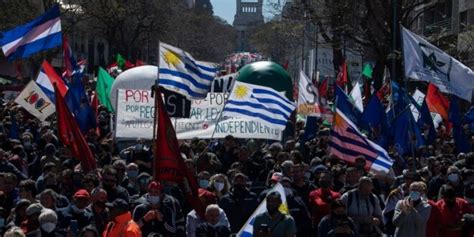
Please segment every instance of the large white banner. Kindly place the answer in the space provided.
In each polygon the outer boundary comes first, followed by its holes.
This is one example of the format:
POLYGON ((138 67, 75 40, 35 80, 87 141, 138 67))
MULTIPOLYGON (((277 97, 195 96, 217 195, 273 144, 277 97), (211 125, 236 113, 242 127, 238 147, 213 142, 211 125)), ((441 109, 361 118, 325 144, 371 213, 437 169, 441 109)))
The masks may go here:
POLYGON ((221 112, 227 99, 228 95, 227 93, 216 93, 210 92, 205 99, 192 101, 190 118, 182 118, 173 120, 178 139, 191 139, 195 137, 200 138, 223 138, 228 135, 231 135, 237 138, 253 138, 258 139, 281 140, 282 135, 282 131, 272 128, 254 120, 239 118, 232 118, 226 119, 222 118, 216 126, 218 120, 221 112), (212 135, 215 129, 214 137, 212 135))
MULTIPOLYGON (((238 138, 253 138, 258 139, 281 140, 282 135, 282 131, 271 128, 261 123, 247 119, 235 118, 226 119, 222 118, 216 128, 216 125, 227 98, 228 93, 216 93, 210 92, 205 99, 192 101, 190 118, 171 118, 177 134, 178 139, 191 139, 196 137, 205 139, 213 137, 215 138, 223 138, 228 135, 232 135, 238 138), (214 128, 216 130, 213 136, 214 128)), ((118 89, 117 100, 116 133, 116 138, 123 139, 133 139, 137 138, 152 139, 153 133, 154 107, 154 101, 149 90, 129 89, 118 89)))
POLYGON ((152 139, 153 135, 154 105, 154 100, 151 96, 151 90, 131 89, 118 89, 117 100, 116 129, 115 138, 126 139, 136 139, 134 138, 152 139))

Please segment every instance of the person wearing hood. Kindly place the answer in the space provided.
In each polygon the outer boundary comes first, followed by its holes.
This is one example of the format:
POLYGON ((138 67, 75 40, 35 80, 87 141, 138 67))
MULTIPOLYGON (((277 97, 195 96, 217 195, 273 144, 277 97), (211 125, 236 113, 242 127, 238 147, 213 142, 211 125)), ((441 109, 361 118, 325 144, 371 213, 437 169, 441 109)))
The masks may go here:
POLYGON ((57 211, 59 219, 58 228, 62 230, 66 230, 70 228, 71 221, 77 221, 79 230, 81 229, 89 224, 92 220, 92 214, 86 208, 90 203, 91 198, 89 193, 84 189, 80 189, 73 195, 73 199, 70 205, 67 207, 59 209, 57 211))
POLYGON ((173 197, 164 193, 163 190, 163 186, 160 182, 152 181, 148 186, 148 192, 143 197, 146 201, 140 205, 136 206, 133 212, 133 220, 138 223, 143 236, 149 236, 150 234, 159 233, 165 236, 185 236, 185 222, 180 203, 173 197))
POLYGON ((132 219, 132 216, 129 210, 129 204, 124 200, 119 198, 111 202, 106 203, 106 207, 109 208, 110 214, 110 220, 102 234, 103 237, 136 237, 149 236, 147 235, 143 235, 138 224, 132 219))
POLYGON ((226 213, 230 223, 232 233, 237 233, 241 227, 245 224, 246 221, 257 207, 258 204, 257 199, 257 195, 249 190, 246 186, 248 180, 247 176, 242 173, 238 173, 234 175, 233 182, 233 187, 229 193, 222 197, 219 203, 219 205, 224 211, 226 213))

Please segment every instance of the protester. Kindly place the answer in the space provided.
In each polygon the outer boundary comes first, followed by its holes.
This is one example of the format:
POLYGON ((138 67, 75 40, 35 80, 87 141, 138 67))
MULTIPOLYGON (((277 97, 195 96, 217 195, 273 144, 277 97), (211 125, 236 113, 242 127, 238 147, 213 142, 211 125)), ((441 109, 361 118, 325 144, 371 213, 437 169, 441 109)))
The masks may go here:
POLYGON ((462 236, 462 228, 464 224, 463 217, 465 213, 474 213, 468 202, 461 198, 456 197, 456 191, 454 187, 449 184, 446 184, 441 187, 440 194, 441 199, 437 203, 440 210, 441 216, 440 237, 448 236, 453 237, 462 236))
POLYGON ((353 220, 347 216, 345 205, 339 200, 332 200, 330 208, 330 213, 322 218, 323 219, 319 222, 318 231, 318 237, 348 236, 349 237, 357 236, 357 231, 354 224, 353 220))
MULTIPOLYGON (((226 237, 230 236, 230 229, 229 225, 221 222, 221 215, 222 211, 217 204, 212 204, 207 206, 205 216, 206 221, 197 225, 195 233, 195 237, 226 237)), ((193 236, 188 234, 187 234, 187 236, 193 236)))
POLYGON ((396 237, 413 236, 426 236, 426 225, 430 215, 431 211, 431 207, 422 197, 423 194, 426 193, 426 185, 422 182, 414 182, 410 184, 408 197, 398 201, 395 208, 395 212, 393 218, 393 222, 396 227, 395 234, 396 237))
POLYGON ((129 204, 124 200, 119 198, 111 202, 109 202, 105 205, 109 208, 110 214, 110 221, 107 225, 103 233, 103 237, 113 236, 134 237, 141 237, 142 235, 140 228, 137 223, 133 221, 132 216, 129 210, 129 204))
POLYGON ((54 211, 50 209, 44 209, 39 216, 39 220, 40 228, 34 231, 27 234, 26 236, 29 237, 56 237, 65 236, 66 232, 64 232, 58 229, 57 226, 58 221, 58 217, 54 211))
POLYGON ((278 192, 272 191, 266 196, 267 211, 263 213, 256 216, 253 225, 253 236, 260 237, 272 236, 273 237, 283 237, 294 236, 296 232, 296 227, 293 218, 289 215, 284 214, 279 211, 279 208, 282 203, 282 198, 278 192))

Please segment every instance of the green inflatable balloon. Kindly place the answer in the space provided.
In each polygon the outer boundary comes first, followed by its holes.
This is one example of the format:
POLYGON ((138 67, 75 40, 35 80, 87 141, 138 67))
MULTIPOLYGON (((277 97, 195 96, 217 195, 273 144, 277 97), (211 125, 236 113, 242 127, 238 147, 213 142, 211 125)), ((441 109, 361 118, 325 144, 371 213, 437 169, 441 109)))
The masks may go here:
POLYGON ((293 85, 291 77, 283 67, 276 63, 267 61, 261 61, 246 65, 239 70, 239 77, 235 80, 247 83, 270 87, 278 91, 284 91, 287 98, 293 101, 293 85))

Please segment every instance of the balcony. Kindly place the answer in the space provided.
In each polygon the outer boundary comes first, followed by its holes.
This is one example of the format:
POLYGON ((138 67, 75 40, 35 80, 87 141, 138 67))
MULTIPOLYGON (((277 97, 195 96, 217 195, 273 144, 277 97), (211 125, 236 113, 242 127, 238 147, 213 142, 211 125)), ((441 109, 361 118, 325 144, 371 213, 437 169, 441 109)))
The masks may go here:
POLYGON ((446 18, 446 19, 430 24, 426 24, 424 32, 425 35, 440 34, 446 34, 448 35, 453 33, 452 20, 451 18, 446 18))

